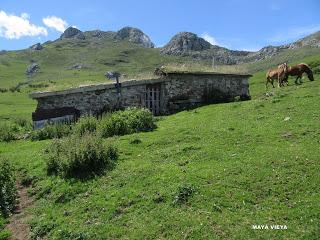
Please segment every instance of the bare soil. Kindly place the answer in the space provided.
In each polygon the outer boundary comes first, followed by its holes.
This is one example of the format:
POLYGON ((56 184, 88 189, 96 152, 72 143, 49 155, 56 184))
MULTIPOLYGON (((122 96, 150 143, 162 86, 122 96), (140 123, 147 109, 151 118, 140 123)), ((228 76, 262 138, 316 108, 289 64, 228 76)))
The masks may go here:
POLYGON ((32 202, 32 200, 28 195, 28 188, 24 186, 19 183, 17 183, 18 193, 19 199, 19 203, 14 213, 10 218, 9 224, 6 227, 12 234, 11 240, 24 240, 29 239, 30 235, 30 230, 29 225, 25 222, 28 220, 28 216, 26 212, 26 209, 31 206, 32 202))

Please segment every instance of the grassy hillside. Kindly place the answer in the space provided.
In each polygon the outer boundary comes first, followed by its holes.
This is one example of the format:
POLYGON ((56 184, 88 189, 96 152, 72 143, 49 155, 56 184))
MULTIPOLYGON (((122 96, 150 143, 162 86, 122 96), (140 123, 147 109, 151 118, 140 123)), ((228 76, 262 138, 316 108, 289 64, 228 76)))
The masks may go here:
MULTIPOLYGON (((34 237, 39 236, 51 239, 225 239, 318 239, 320 220, 319 186, 320 179, 319 146, 320 76, 316 74, 314 83, 304 79, 303 85, 295 86, 291 78, 289 87, 272 90, 274 96, 265 97, 264 80, 264 72, 258 72, 250 79, 251 101, 211 105, 158 119, 158 129, 153 132, 136 134, 110 139, 120 149, 120 157, 114 170, 104 175, 88 181, 66 180, 56 177, 46 175, 44 149, 51 140, 33 142, 22 140, 9 143, 0 143, 0 154, 11 160, 26 177, 33 180, 31 192, 35 199, 34 207, 29 210, 34 237), (252 230, 252 224, 273 224, 286 225, 288 230, 252 230), (191 194, 186 203, 175 204, 173 200, 186 192, 191 194), (134 139, 139 139, 142 143, 132 144, 134 139)), ((23 111, 32 110, 33 102, 23 102, 24 93, 16 93, 24 104, 23 111)), ((320 55, 300 60, 307 63, 320 62, 320 55)), ((17 109, 18 114, 24 115, 17 109)))
POLYGON ((159 55, 159 49, 144 48, 138 45, 125 41, 114 42, 112 38, 92 38, 89 37, 85 40, 65 39, 45 44, 41 51, 36 51, 28 49, 19 51, 12 51, 0 55, 0 88, 7 88, 13 87, 24 82, 26 87, 32 88, 37 85, 43 88, 64 88, 89 83, 105 82, 104 72, 112 70, 117 70, 126 75, 127 78, 133 78, 153 71, 156 66, 160 66, 168 63, 188 61, 186 59, 159 55), (33 62, 37 62, 40 66, 40 71, 32 77, 27 77, 25 74, 26 67, 33 62), (69 70, 74 64, 79 64, 83 66, 81 70, 69 70))

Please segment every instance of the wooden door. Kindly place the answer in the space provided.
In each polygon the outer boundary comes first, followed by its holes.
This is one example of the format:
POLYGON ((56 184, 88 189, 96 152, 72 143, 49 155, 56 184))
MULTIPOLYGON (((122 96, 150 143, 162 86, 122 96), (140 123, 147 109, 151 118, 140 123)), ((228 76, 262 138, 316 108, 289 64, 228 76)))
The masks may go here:
POLYGON ((146 91, 145 102, 146 108, 147 108, 155 115, 159 115, 161 110, 160 108, 161 106, 160 101, 161 103, 161 85, 159 84, 150 84, 146 86, 146 91))

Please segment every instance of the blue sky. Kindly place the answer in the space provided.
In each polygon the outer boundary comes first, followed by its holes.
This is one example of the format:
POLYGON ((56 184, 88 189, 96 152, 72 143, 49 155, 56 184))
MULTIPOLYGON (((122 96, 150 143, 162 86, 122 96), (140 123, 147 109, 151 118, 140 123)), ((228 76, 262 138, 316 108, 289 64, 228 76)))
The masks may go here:
POLYGON ((156 46, 161 46, 168 42, 173 35, 182 31, 190 31, 204 37, 213 43, 233 49, 252 50, 257 50, 266 45, 278 45, 291 42, 316 31, 320 31, 320 0, 279 0, 263 1, 245 0, 241 1, 231 0, 218 1, 200 0, 195 1, 187 0, 137 0, 133 1, 125 0, 104 1, 92 0, 88 1, 80 0, 75 1, 61 0, 48 1, 44 0, 0 0, 0 49, 10 50, 26 48, 34 43, 57 39, 67 26, 75 26, 83 31, 96 29, 116 31, 125 26, 133 26, 139 28, 151 37, 156 46))

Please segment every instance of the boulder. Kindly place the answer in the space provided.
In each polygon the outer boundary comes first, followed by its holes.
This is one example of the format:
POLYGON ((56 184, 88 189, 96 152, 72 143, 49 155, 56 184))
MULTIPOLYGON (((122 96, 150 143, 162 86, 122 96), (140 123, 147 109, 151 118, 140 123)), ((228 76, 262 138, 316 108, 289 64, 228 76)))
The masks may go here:
POLYGON ((116 41, 121 40, 127 40, 134 43, 139 44, 147 48, 152 48, 155 46, 154 43, 152 43, 150 38, 139 29, 130 27, 125 27, 123 28, 117 32, 114 38, 116 41))
POLYGON ((28 66, 25 73, 29 76, 34 74, 40 70, 40 68, 39 64, 35 63, 32 63, 32 64, 28 66))
POLYGON ((39 43, 37 43, 33 45, 29 48, 32 50, 42 50, 43 48, 43 46, 39 43))

